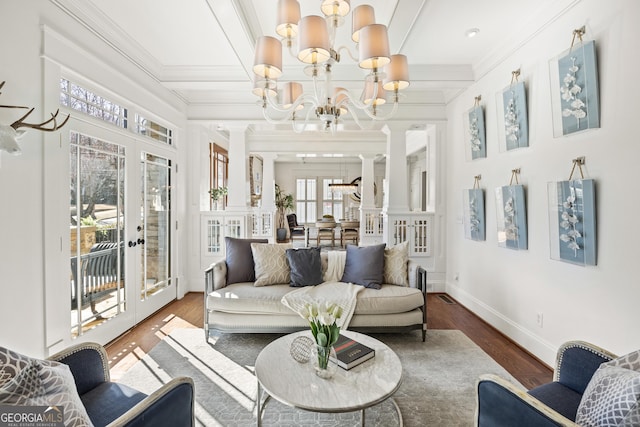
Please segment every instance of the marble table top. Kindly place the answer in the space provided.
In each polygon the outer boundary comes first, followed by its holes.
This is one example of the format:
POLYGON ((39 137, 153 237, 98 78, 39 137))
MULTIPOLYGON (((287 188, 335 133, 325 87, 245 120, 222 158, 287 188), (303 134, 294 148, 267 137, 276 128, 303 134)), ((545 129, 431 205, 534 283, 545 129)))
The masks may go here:
POLYGON ((399 388, 402 378, 402 367, 398 356, 385 344, 367 335, 350 331, 341 331, 341 333, 374 349, 376 356, 349 370, 338 367, 333 378, 327 380, 319 377, 315 373, 312 359, 305 363, 296 362, 290 355, 290 345, 295 338, 302 335, 312 337, 310 329, 281 337, 267 345, 259 354, 255 363, 255 372, 260 385, 269 395, 283 403, 298 408, 318 412, 347 412, 359 410, 372 406, 387 399, 399 388))

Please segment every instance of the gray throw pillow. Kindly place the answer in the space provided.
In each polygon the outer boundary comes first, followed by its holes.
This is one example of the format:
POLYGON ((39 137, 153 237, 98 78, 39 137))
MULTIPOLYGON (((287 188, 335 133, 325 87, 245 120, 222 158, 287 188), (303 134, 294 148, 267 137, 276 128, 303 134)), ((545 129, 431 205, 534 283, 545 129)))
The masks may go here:
POLYGON ((341 281, 360 285, 369 288, 380 289, 383 281, 384 263, 384 254, 385 244, 360 247, 353 245, 347 245, 346 250, 346 258, 344 272, 341 281))
POLYGON ((578 408, 576 418, 576 424, 587 427, 630 427, 640 425, 640 350, 607 362, 602 363, 591 379, 586 388, 578 408))
POLYGON ((227 285, 235 283, 248 282, 255 282, 255 268, 253 256, 251 248, 251 243, 268 243, 268 239, 242 239, 225 237, 226 251, 227 279, 227 285))
POLYGON ((287 249, 286 254, 291 271, 290 276, 290 286, 295 287, 312 286, 317 285, 323 282, 323 277, 321 259, 320 255, 321 251, 320 247, 313 247, 302 249, 287 249))
MULTIPOLYGON (((68 366, 59 362, 31 358, 4 348, 0 346, 0 405, 29 406, 43 406, 48 407, 62 407, 63 421, 65 426, 92 427, 91 421, 82 403, 77 391, 74 378, 68 366)), ((59 416, 60 412, 57 412, 54 416, 59 416)))

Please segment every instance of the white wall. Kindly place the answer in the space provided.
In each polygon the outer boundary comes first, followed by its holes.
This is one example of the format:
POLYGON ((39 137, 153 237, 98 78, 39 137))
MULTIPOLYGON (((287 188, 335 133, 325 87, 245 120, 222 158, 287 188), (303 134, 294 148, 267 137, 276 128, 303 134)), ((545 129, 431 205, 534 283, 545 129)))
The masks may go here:
POLYGON ((447 289, 453 296, 550 365, 554 362, 555 350, 563 341, 575 339, 590 341, 619 354, 640 348, 640 334, 636 331, 640 321, 640 288, 638 284, 636 214, 640 207, 634 184, 640 152, 637 129, 640 93, 637 20, 640 16, 640 2, 633 0, 582 0, 524 43, 517 51, 508 54, 467 90, 448 105, 447 150, 447 289), (550 92, 549 60, 569 48, 573 29, 586 25, 586 40, 596 39, 600 88, 601 128, 566 137, 553 138, 550 92), (585 155, 587 177, 596 179, 597 189, 597 266, 581 267, 550 259, 547 193, 547 182, 568 179, 573 159, 585 155), (511 71, 519 68, 527 85, 530 131, 530 147, 510 152, 499 152, 495 95, 510 83, 511 71), (521 167, 521 181, 526 188, 529 249, 518 251, 497 247, 494 188, 510 183, 511 169, 521 167), (462 190, 472 188, 474 175, 482 174, 481 186, 486 192, 487 239, 483 242, 465 240, 462 222, 462 190), (488 150, 486 159, 466 161, 464 149, 463 118, 477 94, 481 94, 486 113, 488 150), (543 314, 543 326, 539 327, 536 321, 538 312, 543 314))

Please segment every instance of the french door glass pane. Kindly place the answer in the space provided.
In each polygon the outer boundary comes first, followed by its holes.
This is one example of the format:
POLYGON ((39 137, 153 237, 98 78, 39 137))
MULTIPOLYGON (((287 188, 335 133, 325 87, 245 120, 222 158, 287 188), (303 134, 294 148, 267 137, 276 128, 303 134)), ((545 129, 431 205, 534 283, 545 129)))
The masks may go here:
POLYGON ((124 147, 74 132, 70 132, 70 240, 71 244, 70 263, 71 336, 78 336, 126 310, 123 242, 124 216, 125 154, 124 147))
POLYGON ((146 299, 170 285, 170 253, 171 189, 170 160, 147 153, 142 153, 142 213, 140 230, 142 235, 141 267, 141 301, 146 299))

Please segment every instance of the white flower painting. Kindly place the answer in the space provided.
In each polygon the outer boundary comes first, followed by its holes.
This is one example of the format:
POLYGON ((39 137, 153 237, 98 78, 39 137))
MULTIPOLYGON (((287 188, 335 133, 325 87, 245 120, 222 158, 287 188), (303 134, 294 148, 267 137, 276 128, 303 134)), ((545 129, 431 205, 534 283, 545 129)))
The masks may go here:
POLYGON ((465 208, 464 213, 465 237, 472 240, 481 241, 485 241, 485 227, 484 190, 476 188, 463 191, 463 201, 465 208))
POLYGON ((471 159, 486 158, 486 138, 484 118, 484 109, 480 106, 476 106, 468 112, 468 127, 469 137, 468 144, 471 155, 471 159))
POLYGON ((596 261, 595 202, 595 185, 593 180, 589 179, 554 182, 548 184, 550 215, 550 228, 551 258, 580 265, 595 265, 596 261))
POLYGON ((525 199, 524 188, 522 185, 512 185, 495 188, 496 198, 497 228, 499 246, 519 250, 527 249, 527 229, 525 199))
POLYGON ((504 148, 510 150, 529 146, 528 133, 528 127, 527 106, 525 86, 524 82, 518 82, 504 89, 501 94, 503 122, 504 148))
POLYGON ((599 99, 595 43, 591 41, 573 48, 565 55, 560 57, 557 64, 559 101, 560 105, 559 112, 561 116, 562 134, 565 135, 591 128, 599 128, 599 99))

